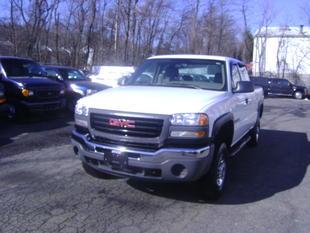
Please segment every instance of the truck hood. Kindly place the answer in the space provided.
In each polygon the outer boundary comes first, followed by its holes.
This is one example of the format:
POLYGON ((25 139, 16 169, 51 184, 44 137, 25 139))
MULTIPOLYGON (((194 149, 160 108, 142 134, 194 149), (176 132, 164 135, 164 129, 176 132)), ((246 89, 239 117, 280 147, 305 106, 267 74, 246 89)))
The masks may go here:
POLYGON ((108 89, 91 96, 86 97, 80 100, 84 104, 85 104, 90 108, 106 110, 141 113, 157 114, 170 115, 176 113, 194 113, 201 112, 205 106, 213 103, 225 97, 228 93, 224 92, 194 89, 167 87, 146 87, 128 86, 126 87, 120 87, 108 89))
POLYGON ((67 86, 75 85, 76 86, 80 88, 81 89, 85 89, 83 90, 89 89, 99 91, 109 88, 109 86, 102 84, 89 81, 66 81, 67 86))
POLYGON ((57 87, 59 88, 63 86, 64 85, 60 84, 57 82, 44 77, 10 77, 9 76, 10 80, 12 80, 16 83, 22 85, 26 88, 35 87, 39 86, 42 87, 42 86, 57 87))

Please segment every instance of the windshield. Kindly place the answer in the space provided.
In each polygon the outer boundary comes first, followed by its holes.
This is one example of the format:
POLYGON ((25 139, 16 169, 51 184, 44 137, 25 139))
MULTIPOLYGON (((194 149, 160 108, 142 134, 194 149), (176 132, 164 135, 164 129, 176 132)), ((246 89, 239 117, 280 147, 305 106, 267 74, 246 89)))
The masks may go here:
POLYGON ((35 76, 46 76, 46 73, 42 67, 38 64, 30 60, 14 59, 1 59, 1 62, 4 69, 8 77, 16 77, 35 76))
POLYGON ((76 81, 83 81, 87 80, 87 78, 82 71, 75 69, 59 69, 59 71, 61 75, 65 80, 76 81))
POLYGON ((225 91, 227 88, 225 62, 223 61, 208 60, 188 59, 152 59, 147 61, 129 78, 127 85, 159 86, 192 88, 225 91))
POLYGON ((49 77, 59 77, 66 80, 75 81, 83 81, 88 80, 84 73, 81 71, 77 69, 60 68, 56 67, 45 67, 46 72, 49 77))

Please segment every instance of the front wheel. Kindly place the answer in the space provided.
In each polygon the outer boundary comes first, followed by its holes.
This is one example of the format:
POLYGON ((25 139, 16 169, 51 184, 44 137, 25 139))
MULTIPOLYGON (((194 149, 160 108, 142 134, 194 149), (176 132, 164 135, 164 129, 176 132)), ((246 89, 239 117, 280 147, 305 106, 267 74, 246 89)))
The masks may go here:
POLYGON ((215 151, 215 152, 210 170, 205 176, 200 179, 199 184, 206 199, 216 200, 222 195, 224 188, 226 184, 227 176, 227 163, 228 151, 225 143, 221 143, 215 151))
POLYGON ((10 120, 15 121, 13 120, 18 120, 18 121, 22 120, 24 115, 25 115, 25 113, 20 106, 19 109, 17 106, 13 104, 9 104, 8 108, 7 117, 10 120))

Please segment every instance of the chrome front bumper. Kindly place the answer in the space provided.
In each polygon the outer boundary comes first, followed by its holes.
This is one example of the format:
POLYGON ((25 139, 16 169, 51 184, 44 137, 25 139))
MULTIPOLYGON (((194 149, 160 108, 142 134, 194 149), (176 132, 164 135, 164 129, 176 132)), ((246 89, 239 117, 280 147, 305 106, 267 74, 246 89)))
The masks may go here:
POLYGON ((115 175, 145 179, 168 181, 191 181, 199 179, 202 176, 207 173, 212 162, 214 146, 212 145, 202 148, 197 149, 179 148, 164 148, 154 151, 135 150, 120 146, 110 146, 91 142, 86 135, 73 131, 72 134, 72 143, 74 147, 74 150, 81 160, 97 170, 103 172, 115 175), (123 161, 119 164, 113 164, 114 161, 110 161, 111 156, 115 158, 121 157, 125 154, 125 162, 123 161))

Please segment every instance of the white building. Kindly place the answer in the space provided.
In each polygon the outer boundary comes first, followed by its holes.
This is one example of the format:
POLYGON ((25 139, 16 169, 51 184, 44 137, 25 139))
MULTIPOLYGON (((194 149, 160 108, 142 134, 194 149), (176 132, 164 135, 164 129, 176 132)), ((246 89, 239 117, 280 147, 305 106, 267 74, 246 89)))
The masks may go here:
POLYGON ((265 27, 257 30, 254 37, 253 60, 253 75, 258 76, 273 76, 290 79, 295 82, 310 86, 310 27, 305 27, 301 25, 300 27, 265 27))

